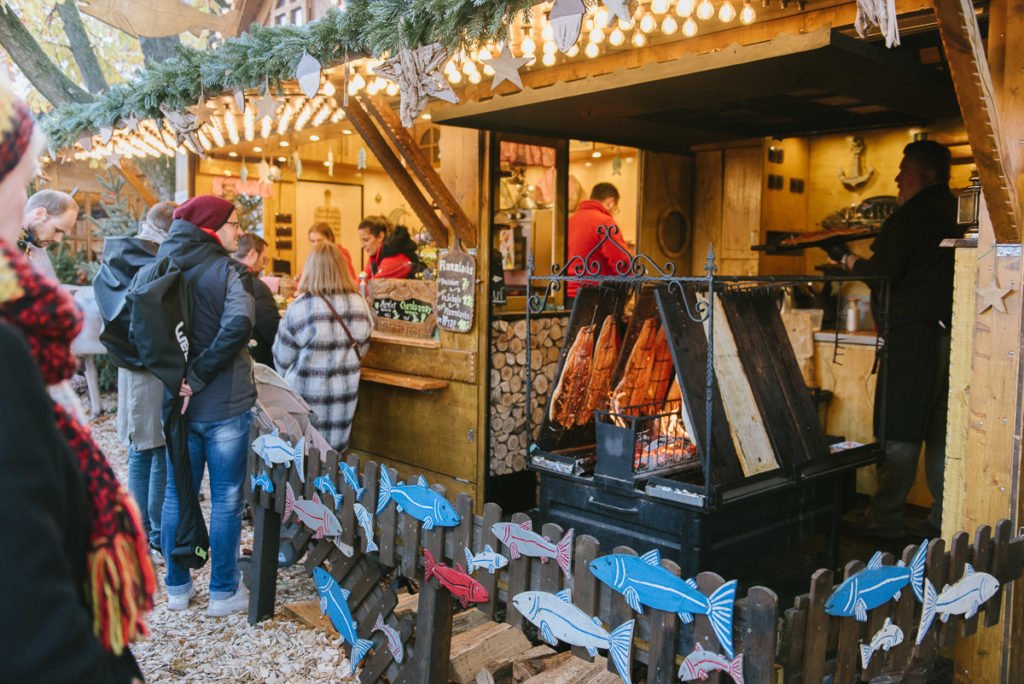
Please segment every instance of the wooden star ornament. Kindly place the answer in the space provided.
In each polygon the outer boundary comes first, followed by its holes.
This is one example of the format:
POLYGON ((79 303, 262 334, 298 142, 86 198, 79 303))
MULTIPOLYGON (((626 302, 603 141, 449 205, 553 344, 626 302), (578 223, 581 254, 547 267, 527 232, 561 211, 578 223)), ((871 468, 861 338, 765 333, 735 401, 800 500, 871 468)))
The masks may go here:
POLYGON ((521 90, 523 87, 519 69, 523 66, 532 61, 532 57, 521 57, 517 58, 513 56, 507 43, 496 58, 482 60, 495 71, 491 86, 491 91, 495 90, 502 82, 507 81, 511 83, 521 90))
POLYGON ((1012 288, 1003 288, 998 286, 997 279, 994 273, 989 284, 984 287, 978 288, 976 292, 978 301, 980 307, 978 311, 979 314, 983 313, 990 308, 1001 313, 1007 312, 1003 299, 1015 290, 1012 288))
POLYGON ((205 97, 201 97, 199 101, 196 105, 186 108, 195 118, 195 127, 198 128, 204 125, 211 124, 213 111, 208 106, 205 97))
POLYGON ((132 112, 128 117, 121 119, 126 131, 135 133, 139 132, 140 121, 136 113, 132 112))
POLYGON ((264 117, 268 117, 273 121, 277 121, 277 110, 280 105, 280 101, 268 92, 253 102, 257 106, 256 121, 261 121, 264 117))
POLYGON ((448 59, 449 53, 439 42, 419 47, 413 50, 402 48, 398 55, 390 58, 373 70, 375 74, 398 83, 400 91, 400 118, 405 128, 411 128, 417 118, 424 109, 428 98, 438 98, 453 104, 458 103, 458 98, 440 70, 441 65, 448 59))

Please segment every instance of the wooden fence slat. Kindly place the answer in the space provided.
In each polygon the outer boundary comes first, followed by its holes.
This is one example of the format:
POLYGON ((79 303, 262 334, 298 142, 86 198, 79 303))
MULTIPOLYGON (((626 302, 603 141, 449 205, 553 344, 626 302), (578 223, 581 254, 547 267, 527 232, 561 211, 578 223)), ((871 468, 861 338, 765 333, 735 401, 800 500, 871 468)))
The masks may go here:
MULTIPOLYGON (((366 684, 376 684, 383 676, 393 661, 393 657, 387 647, 385 636, 381 633, 373 634, 376 647, 373 654, 368 660, 360 676, 360 681, 366 684)), ((412 622, 408 620, 399 620, 391 614, 385 614, 385 623, 399 631, 403 647, 407 649, 406 644, 411 637, 413 632, 412 622)), ((372 619, 376 621, 376 614, 372 619)), ((393 610, 393 606, 388 612, 393 610)))
MULTIPOLYGON (((371 517, 371 530, 374 535, 374 543, 380 546, 374 524, 378 490, 378 465, 372 460, 364 463, 364 468, 362 486, 364 490, 362 497, 359 502, 371 517)), ((369 535, 360 527, 360 536, 362 538, 359 548, 366 555, 369 539, 369 535)))
MULTIPOLYGON (((909 586, 903 592, 893 611, 893 621, 903 633, 904 637, 903 641, 891 649, 888 656, 884 658, 884 667, 888 670, 898 667, 902 667, 908 662, 916 634, 915 611, 918 605, 917 599, 913 587, 909 586)), ((915 545, 909 545, 903 550, 902 559, 905 565, 909 566, 919 547, 915 545)), ((883 660, 884 654, 875 653, 872 659, 872 665, 876 659, 883 660)), ((868 634, 869 639, 874 634, 868 634)))
MULTIPOLYGON (((835 684, 851 684, 855 681, 859 664, 859 643, 861 639, 864 625, 852 617, 839 618, 839 626, 834 680, 835 684)), ((864 563, 860 561, 851 561, 844 567, 844 581, 864 568, 864 563)))
MULTIPOLYGON (((561 581, 563 574, 557 563, 551 559, 546 559, 547 563, 541 562, 538 571, 539 585, 539 590, 551 593, 556 593, 561 590, 562 585, 561 581)), ((545 523, 540 531, 542 535, 556 544, 561 539, 563 532, 562 526, 552 523, 545 523)))
POLYGON ((778 597, 772 590, 758 585, 747 591, 747 621, 743 641, 744 682, 751 684, 771 684, 774 680, 774 665, 777 643, 778 597))
MULTIPOLYGON (((1014 532, 1012 523, 1004 518, 997 523, 995 530, 992 553, 992 574, 1002 583, 1008 581, 1007 574, 1008 555, 1010 540, 1014 532)), ((990 627, 998 624, 1003 600, 1003 592, 1001 588, 986 604, 985 617, 985 626, 990 627)))
POLYGON ((419 555, 422 525, 420 521, 405 512, 399 514, 400 523, 401 542, 399 564, 401 575, 414 580, 417 576, 417 565, 420 560, 419 555))
MULTIPOLYGON (((428 684, 448 681, 453 611, 451 594, 434 578, 421 584, 417 615, 415 655, 410 665, 414 670, 409 681, 419 684, 428 684)), ((440 563, 444 557, 446 528, 438 526, 425 533, 425 546, 440 563)), ((443 495, 444 489, 435 484, 434 489, 443 495)))
POLYGON ((250 580, 250 591, 248 617, 249 624, 254 624, 273 616, 276 600, 276 587, 280 541, 281 516, 272 508, 260 505, 254 507, 253 516, 254 530, 253 551, 250 580))
POLYGON ((779 638, 779 655, 777 659, 780 665, 788 672, 796 671, 801 666, 805 642, 807 619, 807 610, 794 607, 785 610, 782 621, 782 628, 779 638))
MULTIPOLYGON (((694 615, 693 627, 694 643, 709 651, 720 654, 725 655, 717 638, 714 633, 708 615, 694 615)), ((701 593, 705 596, 711 596, 715 590, 722 586, 725 582, 721 576, 715 573, 706 571, 700 573, 694 578, 701 593)), ((720 672, 710 673, 706 681, 709 684, 719 684, 723 680, 720 672)))
MULTIPOLYGON (((309 448, 306 455, 305 464, 305 498, 312 499, 314 493, 323 500, 326 496, 315 490, 314 482, 320 476, 323 464, 319 450, 313 448, 309 448)), ((324 502, 333 512, 334 506, 333 497, 327 496, 324 502)))
MULTIPOLYGON (((341 513, 340 520, 342 528, 342 542, 350 547, 355 547, 356 541, 357 524, 354 511, 354 506, 356 498, 355 492, 347 483, 341 482, 343 489, 338 491, 344 491, 343 500, 343 507, 341 513)), ((351 453, 346 460, 348 464, 353 468, 358 477, 360 469, 360 465, 358 457, 351 453)))
MULTIPOLYGON (((610 591, 610 602, 608 616, 609 622, 608 627, 613 630, 628 620, 634 617, 633 611, 629 606, 624 596, 616 591, 610 591)), ((633 549, 627 546, 617 546, 612 551, 613 554, 618 554, 634 556, 638 555, 633 549)), ((618 673, 611 658, 607 658, 607 668, 609 672, 618 673)), ((634 639, 637 631, 634 627, 634 639)))
MULTIPOLYGON (((991 527, 987 525, 982 525, 977 528, 974 543, 969 550, 969 561, 977 572, 990 572, 992 558, 991 527)), ((962 623, 960 633, 964 637, 972 635, 976 632, 980 614, 982 610, 986 610, 987 603, 979 609, 977 614, 962 623)))
MULTIPOLYGON (((380 551, 379 561, 386 566, 393 568, 396 564, 395 560, 396 542, 398 535, 398 513, 393 500, 386 507, 378 517, 378 525, 380 537, 378 543, 380 551)), ((389 473, 393 482, 397 481, 397 473, 394 469, 388 468, 389 473)))
POLYGON ((247 476, 243 485, 244 501, 252 507, 256 501, 256 497, 251 486, 251 480, 249 476, 257 476, 260 472, 258 466, 262 461, 258 457, 251 446, 259 435, 258 428, 255 421, 250 424, 249 433, 249 446, 247 450, 247 459, 246 470, 247 476))
POLYGON ((305 560, 305 566, 309 572, 323 563, 334 549, 336 548, 331 540, 324 539, 314 540, 312 549, 308 553, 305 560))
POLYGON ((473 498, 463 493, 456 495, 455 508, 461 519, 460 524, 449 533, 452 543, 452 552, 451 565, 459 564, 465 567, 465 549, 469 548, 472 554, 472 541, 474 521, 473 510, 473 498))
POLYGON ((390 617, 397 604, 397 595, 389 589, 379 591, 379 584, 363 604, 367 609, 357 620, 357 632, 364 638, 368 639, 374 624, 378 615, 384 615, 386 624, 397 625, 397 619, 390 617))
POLYGON ((811 580, 802 665, 802 682, 821 682, 824 678, 829 625, 829 616, 825 613, 824 606, 833 590, 833 571, 826 569, 819 569, 812 576, 811 580))
MULTIPOLYGON (((871 611, 863 634, 862 641, 858 643, 858 649, 861 644, 869 644, 871 639, 884 625, 886 619, 890 617, 890 613, 896 605, 891 601, 887 602, 871 611)), ((861 668, 860 680, 867 683, 882 669, 885 653, 874 653, 868 668, 861 668)), ((882 553, 882 564, 886 566, 894 565, 895 559, 891 553, 882 553)), ((903 590, 903 594, 911 591, 909 586, 903 590)), ((861 660, 858 653, 858 664, 861 660)))
MULTIPOLYGON (((951 541, 949 561, 945 584, 953 584, 963 577, 966 563, 968 559, 968 535, 965 531, 955 533, 951 541)), ((945 649, 953 644, 959 631, 959 624, 963 619, 959 616, 951 616, 947 622, 942 623, 937 615, 932 629, 939 628, 938 646, 945 649)), ((936 585, 936 591, 941 592, 944 585, 936 585)))
MULTIPOLYGON (((648 617, 650 626, 649 650, 647 680, 648 684, 656 684, 675 680, 675 659, 676 641, 678 630, 678 618, 675 613, 650 609, 648 617)), ((672 560, 664 559, 661 564, 664 569, 678 577, 680 573, 679 565, 672 560)))
POLYGON ((274 493, 272 499, 273 508, 279 514, 283 516, 286 504, 286 490, 285 486, 288 481, 288 472, 284 469, 280 467, 275 467, 269 474, 274 485, 274 493))
MULTIPOLYGON (((306 484, 300 480, 298 469, 293 464, 287 468, 282 464, 276 464, 273 469, 285 469, 287 473, 287 483, 291 485, 295 498, 307 498, 306 484)), ((308 471, 309 452, 307 450, 303 464, 305 470, 308 471)), ((282 434, 281 437, 294 444, 294 439, 289 435, 282 434)), ((311 487, 311 480, 307 479, 311 487)), ((281 496, 285 495, 282 490, 281 496)), ((317 451, 313 448, 312 451, 317 451)))
MULTIPOLYGON (((926 566, 926 579, 931 582, 937 592, 941 590, 944 585, 946 574, 945 541, 941 539, 936 539, 929 542, 926 566)), ((941 623, 936 619, 923 642, 916 647, 916 656, 918 660, 927 663, 932 663, 936 656, 939 631, 936 627, 941 623)), ((916 626, 912 633, 904 636, 916 642, 917 632, 916 626)))
MULTIPOLYGON (((508 599, 506 607, 506 622, 516 628, 521 630, 525 622, 512 603, 512 599, 519 593, 526 591, 529 585, 530 557, 521 555, 518 559, 510 559, 508 567, 508 599)), ((510 520, 514 524, 519 524, 530 521, 530 517, 524 513, 515 513, 510 520)), ((508 553, 508 548, 502 547, 504 553, 508 553)))
MULTIPOLYGON (((587 614, 594 616, 598 615, 598 594, 597 579, 589 569, 590 562, 596 558, 599 551, 599 543, 594 537, 587 535, 582 535, 575 540, 575 547, 573 559, 573 582, 572 597, 573 603, 587 614)), ((583 647, 573 646, 572 651, 574 656, 592 662, 593 660, 583 647)))
MULTIPOLYGON (((501 521, 503 514, 501 507, 494 503, 485 503, 483 511, 480 545, 474 550, 477 552, 482 551, 487 544, 497 553, 503 553, 507 558, 508 550, 502 548, 491 529, 492 525, 501 521)), ((502 569, 493 574, 489 573, 482 574, 477 578, 491 597, 487 603, 477 605, 478 609, 485 613, 490 619, 494 620, 498 598, 498 580, 500 576, 507 576, 507 569, 502 569)))

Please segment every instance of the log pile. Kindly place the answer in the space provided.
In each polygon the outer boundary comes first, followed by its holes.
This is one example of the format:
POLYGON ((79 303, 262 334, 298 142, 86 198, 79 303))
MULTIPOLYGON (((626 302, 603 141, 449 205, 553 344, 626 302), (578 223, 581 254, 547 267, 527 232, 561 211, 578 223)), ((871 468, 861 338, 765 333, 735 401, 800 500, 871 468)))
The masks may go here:
MULTIPOLYGON (((526 321, 492 321, 490 390, 491 400, 490 423, 490 475, 511 474, 525 469, 528 443, 526 432, 526 321)), ((559 356, 563 346, 567 317, 545 317, 531 321, 533 399, 531 403, 531 425, 536 435, 544 417, 544 409, 554 385, 559 356)))

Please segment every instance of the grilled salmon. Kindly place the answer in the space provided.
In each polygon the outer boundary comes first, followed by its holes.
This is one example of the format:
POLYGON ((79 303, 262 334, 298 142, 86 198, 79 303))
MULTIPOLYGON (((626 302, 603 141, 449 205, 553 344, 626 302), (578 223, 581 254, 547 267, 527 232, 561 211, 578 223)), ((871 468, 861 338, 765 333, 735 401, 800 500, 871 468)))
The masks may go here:
POLYGON ((576 425, 586 425, 592 419, 594 410, 601 410, 607 408, 610 400, 612 375, 619 355, 620 345, 618 330, 614 317, 610 315, 605 318, 597 341, 592 364, 586 398, 583 405, 583 409, 576 417, 576 425))
POLYGON ((594 353, 594 334, 596 325, 588 325, 580 328, 570 348, 561 375, 552 395, 550 412, 549 419, 567 429, 573 427, 586 399, 592 358, 594 353))

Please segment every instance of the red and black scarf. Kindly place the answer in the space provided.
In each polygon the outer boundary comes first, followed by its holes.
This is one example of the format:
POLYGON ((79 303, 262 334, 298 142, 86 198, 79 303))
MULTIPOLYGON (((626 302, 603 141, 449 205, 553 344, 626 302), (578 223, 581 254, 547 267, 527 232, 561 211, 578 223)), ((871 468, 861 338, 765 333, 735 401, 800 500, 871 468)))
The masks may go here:
MULTIPOLYGON (((94 632, 105 649, 119 655, 125 645, 148 633, 142 616, 152 608, 156 580, 138 510, 132 497, 118 481, 106 458, 92 439, 89 429, 60 404, 52 402, 56 427, 77 459, 88 494, 90 522, 87 574, 86 600, 92 612, 94 632)), ((67 380, 77 369, 77 361, 71 352, 71 342, 82 328, 82 317, 72 298, 55 283, 35 272, 22 254, 0 241, 0 319, 21 330, 45 382, 52 385, 67 380)))

